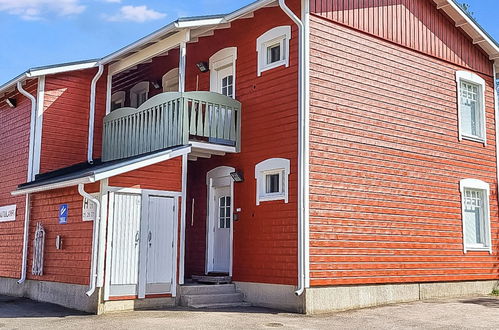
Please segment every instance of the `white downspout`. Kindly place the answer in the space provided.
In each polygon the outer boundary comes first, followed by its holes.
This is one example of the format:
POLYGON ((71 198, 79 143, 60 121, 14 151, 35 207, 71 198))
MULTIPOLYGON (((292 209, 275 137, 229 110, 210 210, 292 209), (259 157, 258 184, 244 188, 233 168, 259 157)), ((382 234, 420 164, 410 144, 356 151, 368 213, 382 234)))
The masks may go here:
POLYGON ((81 196, 87 199, 96 204, 96 217, 93 226, 92 251, 91 265, 90 282, 89 289, 86 293, 87 296, 91 296, 95 292, 97 284, 97 278, 98 276, 97 271, 98 261, 97 263, 98 255, 99 232, 100 224, 100 208, 101 206, 99 200, 95 198, 89 194, 84 190, 84 184, 78 184, 78 191, 81 196))
MULTIPOLYGON (((496 128, 495 126, 496 142, 496 152, 497 172, 497 180, 498 180, 497 184, 499 185, 499 107, 498 90, 497 75, 497 71, 496 64, 499 64, 499 62, 494 62, 493 67, 493 76, 494 94, 494 98, 495 118, 495 122, 496 128)), ((498 195, 498 203, 499 201, 499 193, 498 195)))
MULTIPOLYGON (((27 181, 30 182, 33 178, 33 170, 34 140, 35 138, 34 133, 36 116, 37 106, 36 98, 25 90, 22 85, 21 81, 17 83, 17 88, 20 93, 26 97, 31 101, 31 108, 30 131, 29 148, 27 181)), ((21 277, 17 284, 21 284, 25 282, 27 274, 27 268, 28 246, 29 234, 30 212, 30 196, 31 195, 27 194, 25 200, 25 216, 23 238, 22 262, 21 277)))
POLYGON ((104 68, 103 64, 99 64, 98 70, 91 83, 90 107, 89 119, 88 132, 88 137, 87 160, 89 164, 93 163, 93 155, 94 133, 95 112, 96 96, 96 85, 98 81, 102 75, 104 68))
POLYGON ((279 0, 279 5, 284 12, 293 20, 298 27, 299 35, 299 56, 298 63, 299 67, 298 84, 298 120, 299 122, 298 161, 299 174, 298 191, 298 287, 294 294, 301 295, 308 285, 309 271, 308 257, 309 227, 309 186, 308 182, 309 174, 309 127, 308 123, 309 113, 308 70, 308 16, 308 0, 302 1, 302 16, 303 21, 298 18, 290 8, 286 5, 285 0, 279 0))

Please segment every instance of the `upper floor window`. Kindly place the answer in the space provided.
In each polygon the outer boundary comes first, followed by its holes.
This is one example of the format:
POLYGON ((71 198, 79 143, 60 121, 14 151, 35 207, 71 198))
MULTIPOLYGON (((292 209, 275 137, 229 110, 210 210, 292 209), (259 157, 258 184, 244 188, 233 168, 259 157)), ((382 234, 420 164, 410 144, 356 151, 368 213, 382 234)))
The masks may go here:
POLYGON ((163 92, 178 92, 179 90, 179 68, 174 68, 166 73, 163 77, 162 80, 163 92))
POLYGON ((124 91, 114 93, 111 97, 111 111, 124 107, 126 94, 124 91))
POLYGON ((459 136, 460 140, 465 139, 486 143, 486 131, 485 98, 485 80, 473 73, 464 71, 458 71, 456 74, 456 78, 458 89, 459 130, 459 136))
POLYGON ((130 92, 131 106, 137 108, 146 101, 147 101, 149 93, 149 89, 150 85, 148 81, 144 81, 135 85, 135 86, 131 88, 130 92))
POLYGON ((289 41, 291 38, 291 26, 280 26, 272 29, 260 36, 257 40, 258 66, 258 77, 263 72, 283 65, 287 67, 289 66, 289 41))
POLYGON ((488 184, 480 180, 472 179, 465 179, 460 181, 460 187, 462 199, 462 213, 464 248, 464 252, 472 250, 483 250, 491 252, 490 218, 489 211, 489 201, 490 189, 488 184))
POLYGON ((263 201, 284 200, 286 204, 288 201, 288 179, 290 171, 290 162, 288 159, 278 158, 271 158, 273 159, 268 159, 257 164, 255 168, 255 177, 257 181, 256 204, 258 205, 263 201))
POLYGON ((232 98, 235 98, 235 67, 237 56, 237 47, 231 47, 220 50, 209 58, 210 74, 210 91, 219 93, 232 98))

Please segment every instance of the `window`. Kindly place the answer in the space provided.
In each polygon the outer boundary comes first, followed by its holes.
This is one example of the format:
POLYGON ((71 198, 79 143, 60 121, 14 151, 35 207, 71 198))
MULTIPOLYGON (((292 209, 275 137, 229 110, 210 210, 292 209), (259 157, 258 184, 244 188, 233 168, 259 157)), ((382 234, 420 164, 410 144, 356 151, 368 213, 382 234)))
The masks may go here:
POLYGON ((237 57, 237 47, 231 47, 220 50, 209 58, 210 74, 210 91, 219 93, 223 95, 235 98, 235 65, 237 57))
POLYGON ((167 72, 162 78, 162 80, 163 92, 178 92, 179 90, 179 68, 175 68, 167 72))
POLYGON ((130 91, 131 105, 133 107, 137 108, 146 101, 147 101, 149 92, 149 83, 148 81, 144 81, 135 85, 130 91))
POLYGON ((118 109, 124 107, 125 102, 125 98, 126 94, 124 91, 114 93, 111 97, 111 111, 117 110, 118 109))
POLYGON ((222 229, 226 229, 230 228, 231 218, 231 197, 229 196, 224 196, 219 198, 219 228, 222 229))
POLYGON ((272 29, 260 36, 257 40, 258 66, 258 76, 260 76, 262 72, 281 66, 289 67, 289 41, 291 38, 291 26, 281 26, 272 29))
POLYGON ((482 181, 474 179, 465 179, 460 181, 460 186, 462 202, 463 241, 464 248, 464 252, 474 250, 491 252, 489 205, 489 199, 490 189, 488 184, 482 181))
POLYGON ((290 171, 290 160, 279 158, 271 158, 273 159, 268 159, 257 164, 255 168, 255 177, 257 182, 256 203, 258 205, 264 201, 284 200, 286 204, 288 201, 288 179, 290 171))
POLYGON ((485 105, 484 101, 485 81, 480 77, 474 73, 462 71, 458 71, 456 75, 458 90, 458 102, 459 124, 459 140, 466 139, 486 143, 485 118, 485 105))

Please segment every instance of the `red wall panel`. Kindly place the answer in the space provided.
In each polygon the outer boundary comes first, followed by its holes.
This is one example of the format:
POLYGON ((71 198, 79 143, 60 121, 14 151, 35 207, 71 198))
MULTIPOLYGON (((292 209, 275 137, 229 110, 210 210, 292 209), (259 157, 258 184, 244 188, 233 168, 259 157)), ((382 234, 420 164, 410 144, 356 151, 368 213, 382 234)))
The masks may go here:
MULTIPOLYGON (((26 182, 27 176, 30 131, 31 101, 17 92, 10 92, 0 99, 0 206, 16 204, 16 221, 10 222, 0 222, 0 277, 7 277, 16 278, 20 277, 22 253, 25 200, 24 196, 14 198, 10 193, 16 189, 19 184, 26 182), (5 102, 5 97, 14 97, 17 101, 17 108, 10 108, 5 102)), ((37 79, 28 81, 24 88, 31 94, 36 96, 37 90, 37 79)))
MULTIPOLYGON (((476 142, 458 140, 456 71, 462 67, 394 44, 313 15, 311 23, 311 218, 310 223, 311 285, 324 285, 497 279, 499 221, 498 217, 493 76, 477 72, 486 80, 486 108, 487 146, 476 142), (494 254, 478 252, 463 253, 460 183, 463 178, 477 178, 489 183, 491 187, 490 202, 494 254)), ((489 72, 484 62, 480 69, 489 72)))
MULTIPOLYGON (((209 90, 210 73, 200 73, 195 64, 201 61, 207 61, 211 55, 226 47, 237 47, 238 57, 236 64, 236 98, 242 102, 242 153, 189 162, 188 173, 188 181, 186 245, 186 276, 203 273, 205 268, 206 224, 206 172, 218 166, 233 166, 244 173, 245 181, 234 185, 235 208, 241 208, 240 219, 234 223, 234 251, 233 280, 240 281, 286 284, 297 284, 297 147, 298 135, 297 110, 297 50, 298 36, 296 26, 277 6, 256 11, 253 18, 240 20, 232 23, 229 29, 217 30, 213 36, 201 38, 198 43, 189 44, 187 50, 187 90, 196 90, 197 83, 200 90, 209 90), (289 204, 282 201, 266 202, 256 205, 256 194, 255 165, 261 161, 276 157, 291 159, 291 173, 289 177, 289 204), (288 68, 283 66, 263 73, 261 77, 257 77, 257 64, 256 39, 271 28, 282 25, 290 25, 292 29, 290 64, 288 68), (195 201, 194 220, 191 216, 193 197, 195 201)), ((294 1, 291 7, 299 12, 298 1, 294 1)))

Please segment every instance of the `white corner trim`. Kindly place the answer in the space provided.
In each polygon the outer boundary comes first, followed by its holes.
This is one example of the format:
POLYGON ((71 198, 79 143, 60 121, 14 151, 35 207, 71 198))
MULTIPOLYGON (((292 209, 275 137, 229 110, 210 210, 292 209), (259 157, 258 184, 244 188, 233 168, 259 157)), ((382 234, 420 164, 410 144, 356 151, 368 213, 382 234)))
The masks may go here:
POLYGON ((36 118, 35 123, 35 133, 33 153, 33 161, 32 174, 33 180, 36 175, 40 173, 40 166, 42 143, 43 115, 44 109, 45 87, 45 76, 40 76, 38 79, 37 102, 36 118))
POLYGON ((465 254, 469 251, 487 251, 492 254, 491 228, 490 219, 490 185, 482 180, 474 179, 464 179, 460 181, 462 223, 463 245, 463 249, 465 254), (486 237, 487 245, 470 245, 466 243, 465 216, 465 197, 464 193, 465 189, 472 189, 481 190, 486 192, 484 198, 484 216, 486 231, 486 237))
POLYGON ((478 75, 472 72, 466 71, 456 71, 457 94, 458 116, 458 125, 459 141, 462 141, 464 139, 483 143, 486 147, 487 143, 487 134, 486 129, 487 127, 486 122, 487 118, 486 113, 485 96, 486 84, 485 80, 478 75), (463 134, 461 122, 462 117, 461 94, 461 81, 472 83, 480 86, 481 104, 480 104, 482 120, 482 127, 483 137, 479 138, 480 137, 470 136, 463 134))
POLYGON ((186 203, 187 193, 187 185, 188 163, 188 155, 184 154, 182 157, 182 184, 181 207, 181 222, 180 235, 179 239, 180 241, 179 264, 179 285, 184 284, 185 264, 185 251, 186 243, 185 245, 186 229, 186 209, 187 201, 186 203))
POLYGON ((262 161, 255 166, 255 178, 257 182, 256 187, 256 205, 260 205, 260 202, 266 201, 283 200, 288 204, 289 192, 289 188, 290 160, 281 158, 273 158, 262 161), (265 175, 270 174, 276 174, 278 173, 282 175, 282 192, 275 194, 265 194, 265 175))
POLYGON ((281 66, 289 67, 289 42, 291 39, 291 26, 278 26, 266 32, 257 38, 256 44, 256 48, 258 60, 258 76, 261 76, 262 72, 281 66), (281 46, 281 60, 273 63, 267 64, 267 47, 279 42, 281 46))

